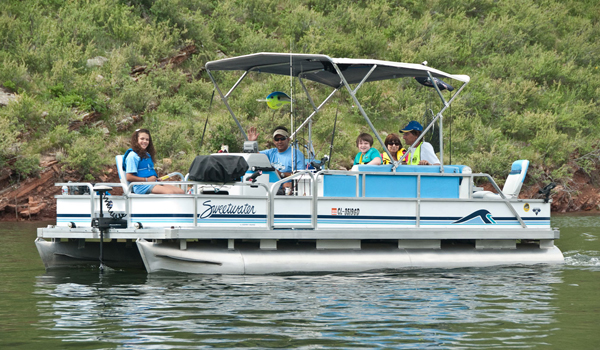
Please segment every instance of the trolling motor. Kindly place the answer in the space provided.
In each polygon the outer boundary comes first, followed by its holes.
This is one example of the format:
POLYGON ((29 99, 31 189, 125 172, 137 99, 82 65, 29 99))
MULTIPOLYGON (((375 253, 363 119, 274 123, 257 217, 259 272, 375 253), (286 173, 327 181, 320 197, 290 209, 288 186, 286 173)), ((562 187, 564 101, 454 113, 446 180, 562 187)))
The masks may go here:
POLYGON ((100 229, 100 230, 114 228, 127 228, 127 221, 122 218, 127 214, 118 214, 112 212, 112 201, 106 197, 108 192, 112 190, 111 186, 98 185, 92 189, 99 194, 100 198, 100 209, 99 216, 92 219, 91 226, 100 229), (103 212, 103 207, 102 202, 105 201, 110 217, 104 217, 103 212))
POLYGON ((557 185, 553 182, 543 188, 538 191, 538 194, 545 196, 544 201, 546 203, 548 203, 550 195, 551 190, 555 188, 556 186, 557 185))
POLYGON ((99 258, 100 262, 100 268, 101 273, 104 269, 103 260, 103 244, 104 234, 108 229, 113 228, 127 228, 127 221, 121 218, 125 215, 119 214, 116 215, 111 211, 112 207, 112 201, 107 200, 107 207, 111 216, 109 217, 104 217, 103 212, 103 207, 102 202, 107 193, 113 189, 109 186, 99 185, 92 189, 99 194, 100 202, 100 209, 99 216, 92 219, 91 226, 100 229, 100 254, 99 258))

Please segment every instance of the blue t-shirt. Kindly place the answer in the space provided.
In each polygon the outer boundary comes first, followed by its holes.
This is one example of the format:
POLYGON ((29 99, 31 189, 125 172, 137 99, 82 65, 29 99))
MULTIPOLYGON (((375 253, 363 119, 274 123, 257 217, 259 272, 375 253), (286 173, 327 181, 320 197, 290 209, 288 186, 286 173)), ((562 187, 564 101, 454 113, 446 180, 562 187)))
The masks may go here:
MULTIPOLYGON (((126 173, 131 173, 141 177, 137 172, 149 172, 154 171, 154 165, 151 158, 146 159, 146 162, 143 163, 147 165, 143 169, 139 168, 139 166, 141 159, 136 152, 132 151, 127 155, 125 162, 126 166, 126 173)), ((151 192, 154 185, 133 185, 133 192, 137 194, 147 194, 151 192)))
POLYGON ((374 148, 370 148, 363 156, 362 152, 358 152, 354 160, 354 165, 361 164, 366 164, 376 158, 381 158, 380 153, 374 148), (362 160, 361 157, 362 156, 362 160))
MULTIPOLYGON (((279 152, 276 148, 260 151, 261 154, 266 154, 270 162, 274 168, 283 173, 287 173, 292 172, 292 147, 288 147, 287 151, 279 152)), ((303 170, 306 168, 304 155, 297 149, 295 151, 295 170, 303 170)))

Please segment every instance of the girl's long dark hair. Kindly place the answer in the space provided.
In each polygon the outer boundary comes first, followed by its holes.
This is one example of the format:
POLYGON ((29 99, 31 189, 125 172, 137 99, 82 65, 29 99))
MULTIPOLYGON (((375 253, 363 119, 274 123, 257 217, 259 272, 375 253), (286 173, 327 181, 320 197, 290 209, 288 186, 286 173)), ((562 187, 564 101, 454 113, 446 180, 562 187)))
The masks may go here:
POLYGON ((130 145, 134 152, 142 159, 147 158, 148 153, 154 163, 156 153, 155 149, 153 145, 152 137, 149 130, 145 129, 138 129, 132 134, 130 145), (144 133, 148 134, 149 138, 149 144, 145 151, 141 147, 138 142, 138 136, 140 133, 144 133))

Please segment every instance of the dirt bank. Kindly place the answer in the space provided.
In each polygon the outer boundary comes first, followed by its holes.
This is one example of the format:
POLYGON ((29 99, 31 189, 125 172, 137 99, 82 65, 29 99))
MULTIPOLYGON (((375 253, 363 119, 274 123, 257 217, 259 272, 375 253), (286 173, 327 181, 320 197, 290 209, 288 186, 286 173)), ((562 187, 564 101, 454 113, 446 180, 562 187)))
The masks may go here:
MULTIPOLYGON (((56 200, 54 196, 61 193, 61 188, 54 185, 56 183, 72 181, 73 182, 81 182, 81 176, 73 171, 63 169, 61 165, 54 159, 46 159, 41 161, 42 170, 38 177, 34 177, 18 181, 15 180, 15 175, 6 172, 0 173, 0 221, 42 220, 55 219, 56 215, 56 200)), ((116 167, 108 167, 104 171, 105 175, 100 176, 94 181, 99 182, 119 182, 118 176, 116 172, 116 167)), ((120 189, 114 189, 121 192, 116 194, 123 194, 120 189)))
MULTIPOLYGON (((77 182, 81 181, 81 175, 69 170, 64 170, 55 159, 43 159, 41 163, 42 170, 38 177, 30 178, 20 181, 15 181, 15 175, 7 172, 6 169, 0 172, 0 221, 41 220, 55 219, 56 215, 56 200, 54 196, 60 194, 61 190, 55 183, 72 181, 77 182)), ((568 184, 558 184, 552 191, 552 212, 574 212, 583 211, 600 213, 600 188, 594 185, 595 181, 581 169, 574 169, 573 179, 568 184)), ((519 198, 544 198, 537 191, 547 184, 531 184, 527 178, 524 185, 519 198)), ((104 175, 97 177, 96 182, 119 182, 115 166, 104 169, 104 175)), ((487 190, 494 191, 490 184, 483 186, 487 190)), ((112 194, 121 194, 122 192, 118 187, 112 194)))

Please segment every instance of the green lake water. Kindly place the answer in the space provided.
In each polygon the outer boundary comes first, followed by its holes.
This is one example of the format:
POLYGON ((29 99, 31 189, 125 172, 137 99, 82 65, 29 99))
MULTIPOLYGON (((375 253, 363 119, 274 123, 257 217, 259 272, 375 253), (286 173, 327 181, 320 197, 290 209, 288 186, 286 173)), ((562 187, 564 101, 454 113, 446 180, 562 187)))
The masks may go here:
POLYGON ((207 276, 172 274, 149 275, 142 271, 109 270, 100 275, 95 268, 67 269, 45 272, 35 246, 36 228, 49 223, 0 223, 0 349, 205 349, 212 348, 389 349, 522 349, 600 349, 600 216, 565 216, 553 217, 553 226, 561 228, 561 239, 556 242, 565 255, 565 266, 505 267, 473 269, 421 270, 364 274, 340 274, 297 276, 207 276))

